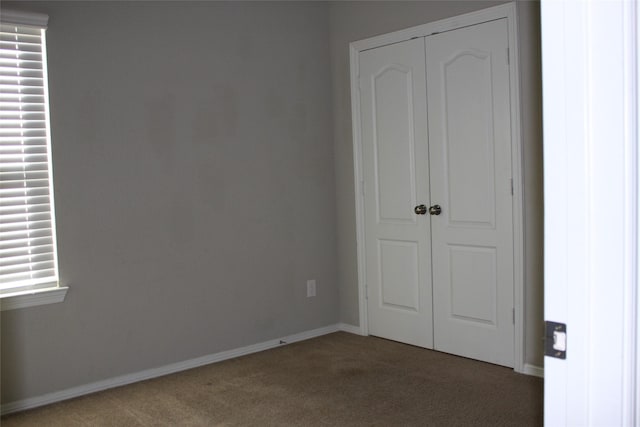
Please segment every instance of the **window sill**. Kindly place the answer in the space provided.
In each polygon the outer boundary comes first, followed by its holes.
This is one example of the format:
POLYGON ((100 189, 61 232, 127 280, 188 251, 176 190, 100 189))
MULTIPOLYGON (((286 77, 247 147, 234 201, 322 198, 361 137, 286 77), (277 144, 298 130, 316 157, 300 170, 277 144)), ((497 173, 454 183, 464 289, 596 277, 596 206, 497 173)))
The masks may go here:
POLYGON ((67 292, 69 288, 67 287, 49 287, 51 288, 34 289, 32 290, 0 295, 0 311, 4 311, 49 304, 58 303, 64 301, 67 292))

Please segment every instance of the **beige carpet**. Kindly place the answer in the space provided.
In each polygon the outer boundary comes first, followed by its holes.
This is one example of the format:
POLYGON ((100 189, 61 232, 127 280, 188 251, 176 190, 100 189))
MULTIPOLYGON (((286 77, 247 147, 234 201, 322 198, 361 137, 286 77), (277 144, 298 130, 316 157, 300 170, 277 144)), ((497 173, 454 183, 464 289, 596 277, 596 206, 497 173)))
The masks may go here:
POLYGON ((363 337, 340 332, 227 361, 114 389, 4 417, 1 427, 24 426, 364 426, 516 426, 542 425, 543 381, 539 378, 516 374, 510 369, 371 337, 363 337))

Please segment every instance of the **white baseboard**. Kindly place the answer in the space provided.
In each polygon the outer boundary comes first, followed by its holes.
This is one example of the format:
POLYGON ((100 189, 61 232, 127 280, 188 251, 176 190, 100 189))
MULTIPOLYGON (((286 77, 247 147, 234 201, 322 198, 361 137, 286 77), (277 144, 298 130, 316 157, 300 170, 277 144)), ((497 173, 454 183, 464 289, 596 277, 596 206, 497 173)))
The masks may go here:
POLYGON ((540 377, 540 378, 544 378, 544 368, 542 367, 537 366, 525 363, 524 366, 523 373, 529 375, 540 377))
POLYGON ((358 335, 363 335, 361 328, 359 326, 355 326, 350 324, 343 323, 339 323, 337 326, 340 331, 342 331, 358 335))
POLYGON ((33 408, 108 389, 170 374, 258 352, 324 335, 342 330, 342 324, 336 324, 291 335, 236 349, 221 352, 138 372, 87 384, 34 397, 3 404, 0 408, 0 414, 3 415, 33 408))

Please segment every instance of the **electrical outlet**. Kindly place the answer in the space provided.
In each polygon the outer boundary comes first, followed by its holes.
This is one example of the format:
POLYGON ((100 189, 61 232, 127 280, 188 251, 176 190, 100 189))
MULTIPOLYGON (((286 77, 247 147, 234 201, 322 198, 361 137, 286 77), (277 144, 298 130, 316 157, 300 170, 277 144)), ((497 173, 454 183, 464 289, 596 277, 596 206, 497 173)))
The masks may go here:
POLYGON ((314 279, 312 280, 307 280, 307 297, 315 297, 316 295, 316 280, 314 279))

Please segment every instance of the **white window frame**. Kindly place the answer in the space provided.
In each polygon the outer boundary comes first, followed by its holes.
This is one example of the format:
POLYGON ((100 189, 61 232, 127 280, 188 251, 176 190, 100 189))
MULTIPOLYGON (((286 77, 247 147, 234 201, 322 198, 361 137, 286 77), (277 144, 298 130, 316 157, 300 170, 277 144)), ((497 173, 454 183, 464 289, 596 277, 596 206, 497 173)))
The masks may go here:
MULTIPOLYGON (((47 71, 46 40, 43 32, 42 43, 42 57, 44 82, 45 112, 47 148, 47 154, 49 165, 50 209, 51 218, 54 267, 54 280, 43 284, 23 286, 10 287, 0 291, 0 311, 3 311, 40 305, 61 302, 65 299, 68 287, 60 285, 58 276, 57 253, 55 230, 55 213, 53 195, 53 183, 51 161, 51 151, 47 71)), ((46 30, 49 16, 43 14, 29 13, 7 10, 3 10, 0 20, 3 24, 14 24, 20 26, 28 26, 40 28, 46 30)))

